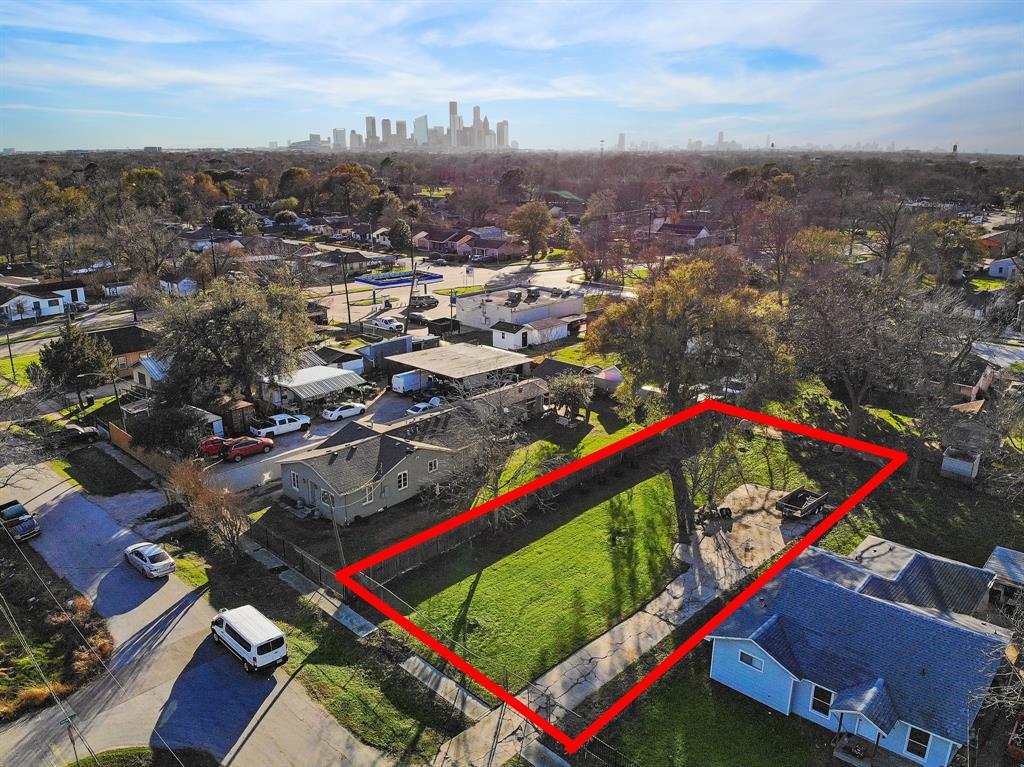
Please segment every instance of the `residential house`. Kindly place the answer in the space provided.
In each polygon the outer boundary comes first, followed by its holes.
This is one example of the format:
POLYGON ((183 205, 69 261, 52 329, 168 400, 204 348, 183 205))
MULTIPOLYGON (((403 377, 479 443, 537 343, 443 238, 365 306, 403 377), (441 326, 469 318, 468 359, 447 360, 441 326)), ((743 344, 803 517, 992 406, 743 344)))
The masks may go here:
POLYGON ((651 232, 657 237, 671 245, 688 249, 694 249, 699 247, 724 244, 724 237, 715 233, 703 222, 691 220, 685 220, 677 223, 663 223, 651 232))
POLYGON ((500 321, 492 326, 492 346, 503 349, 515 350, 548 343, 568 337, 569 333, 569 323, 560 318, 548 317, 521 324, 500 321))
POLYGON ((65 305, 86 302, 85 285, 81 280, 67 280, 54 282, 44 282, 33 285, 26 285, 21 288, 25 292, 45 298, 49 301, 52 294, 56 294, 61 297, 65 305))
POLYGON ((377 245, 390 248, 391 247, 390 236, 390 229, 386 227, 379 227, 372 232, 370 236, 370 241, 377 245))
POLYGON ((711 678, 783 714, 799 716, 840 735, 838 756, 846 745, 859 747, 870 757, 880 748, 898 755, 909 764, 948 767, 961 746, 969 742, 971 729, 982 703, 979 694, 990 686, 1011 632, 988 621, 988 593, 995 576, 987 571, 870 536, 847 558, 812 547, 712 632, 711 678))
POLYGON ((55 293, 31 293, 24 289, 5 286, 0 286, 0 313, 7 322, 15 322, 42 318, 63 314, 65 309, 63 297, 55 293))
POLYGON ((458 296, 456 300, 456 316, 462 326, 488 331, 498 322, 524 325, 541 319, 554 318, 563 319, 571 326, 577 327, 585 320, 583 296, 570 291, 542 288, 512 289, 458 296))
POLYGON ((155 347, 158 341, 156 334, 140 326, 134 325, 106 330, 94 331, 87 334, 96 339, 106 341, 110 346, 118 375, 123 378, 132 378, 132 368, 140 359, 149 355, 155 347))
POLYGON ((533 376, 549 382, 559 376, 569 374, 589 377, 593 381, 596 392, 612 395, 624 380, 621 370, 615 365, 602 368, 598 365, 582 366, 564 362, 553 358, 547 357, 534 367, 533 376))
POLYGON ((315 509, 322 515, 346 525, 380 512, 390 507, 411 499, 441 480, 454 453, 452 449, 375 431, 359 423, 352 422, 346 425, 333 437, 324 442, 322 447, 280 463, 283 495, 315 509))
POLYGON ((104 283, 102 286, 104 297, 109 298, 117 298, 126 295, 129 291, 132 285, 132 281, 117 281, 119 282, 104 283))
POLYGON ((371 243, 372 241, 373 229, 368 223, 358 223, 352 226, 350 238, 358 242, 371 243))
POLYGON ((500 239, 492 239, 475 236, 466 242, 462 242, 456 246, 456 251, 460 256, 467 257, 473 260, 502 260, 517 257, 523 253, 522 243, 500 239))
POLYGON ((152 354, 145 357, 140 357, 129 369, 129 377, 132 382, 139 387, 149 390, 155 389, 159 383, 163 381, 170 368, 170 361, 159 358, 152 354))
POLYGON ((358 251, 339 250, 330 255, 329 258, 336 262, 341 268, 344 276, 353 277, 368 273, 371 269, 370 263, 372 257, 358 251))
POLYGON ((1024 593, 1024 553, 1004 547, 997 546, 983 568, 995 574, 995 579, 990 592, 990 600, 995 604, 1004 609, 1015 609, 1021 606, 1021 597, 1024 593))
POLYGON ((475 236, 470 232, 460 229, 436 228, 431 227, 415 233, 412 240, 414 248, 430 252, 445 253, 457 253, 460 247, 469 243, 475 236))
POLYGON ((988 276, 996 278, 1012 279, 1020 273, 1014 258, 1010 257, 997 258, 992 260, 988 267, 988 276))
POLYGON ((172 296, 189 296, 195 294, 198 289, 198 284, 196 280, 190 277, 178 274, 170 273, 166 273, 160 277, 158 285, 160 290, 172 296))

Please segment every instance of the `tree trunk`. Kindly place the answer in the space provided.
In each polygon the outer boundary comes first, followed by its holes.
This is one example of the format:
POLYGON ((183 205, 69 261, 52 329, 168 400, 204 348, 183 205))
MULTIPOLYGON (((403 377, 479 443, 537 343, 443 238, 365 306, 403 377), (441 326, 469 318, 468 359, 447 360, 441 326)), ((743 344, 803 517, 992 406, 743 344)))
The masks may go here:
POLYGON ((688 481, 681 464, 674 459, 668 466, 667 472, 671 481, 676 512, 679 542, 688 544, 696 528, 695 514, 696 510, 691 496, 688 481))

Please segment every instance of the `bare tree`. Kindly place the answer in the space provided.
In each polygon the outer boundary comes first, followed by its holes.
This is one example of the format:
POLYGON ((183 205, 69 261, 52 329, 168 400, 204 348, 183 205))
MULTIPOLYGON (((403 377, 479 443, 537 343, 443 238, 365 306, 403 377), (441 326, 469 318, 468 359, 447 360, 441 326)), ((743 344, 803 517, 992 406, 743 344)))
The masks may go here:
POLYGON ((30 477, 37 469, 38 464, 47 457, 45 443, 32 428, 32 421, 39 417, 39 406, 44 398, 43 393, 35 389, 25 392, 5 378, 0 377, 0 489, 7 488, 23 478, 30 477))
POLYGON ((250 526, 250 520, 227 489, 213 488, 208 485, 202 472, 193 462, 183 461, 172 467, 169 477, 171 498, 181 504, 189 514, 193 528, 204 533, 215 547, 225 550, 234 561, 241 553, 241 538, 250 526))
POLYGON ((884 200, 873 207, 868 215, 867 224, 877 233, 873 236, 865 237, 864 245, 882 262, 881 275, 888 275, 894 261, 911 241, 913 229, 913 211, 904 199, 884 200))

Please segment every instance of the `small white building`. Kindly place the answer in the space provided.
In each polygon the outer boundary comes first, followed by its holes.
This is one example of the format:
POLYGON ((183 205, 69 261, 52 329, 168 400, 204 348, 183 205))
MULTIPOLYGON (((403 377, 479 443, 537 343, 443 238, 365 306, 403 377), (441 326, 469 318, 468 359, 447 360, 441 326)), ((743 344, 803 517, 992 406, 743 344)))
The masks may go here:
POLYGON ((498 348, 510 350, 515 350, 548 343, 568 337, 569 333, 569 323, 559 318, 542 318, 521 325, 507 322, 498 322, 491 328, 492 334, 492 345, 498 348))
POLYGON ((570 291, 554 290, 546 288, 528 288, 503 290, 457 297, 456 316, 462 326, 480 330, 490 330, 499 322, 523 325, 550 318, 562 319, 571 324, 585 320, 583 296, 570 291))
POLYGON ((372 232, 371 239, 373 243, 389 248, 391 247, 390 236, 390 230, 386 227, 381 227, 372 232))
POLYGON ((189 277, 174 275, 168 275, 159 279, 159 287, 161 291, 173 296, 189 296, 195 294, 199 286, 196 281, 189 277))

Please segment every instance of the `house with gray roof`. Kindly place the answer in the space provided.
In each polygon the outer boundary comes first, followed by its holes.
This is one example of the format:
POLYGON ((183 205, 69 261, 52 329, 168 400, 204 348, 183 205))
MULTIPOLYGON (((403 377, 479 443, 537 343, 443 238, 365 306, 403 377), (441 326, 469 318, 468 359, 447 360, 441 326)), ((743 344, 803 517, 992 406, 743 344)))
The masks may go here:
POLYGON ((347 525, 410 499, 438 484, 451 464, 454 449, 380 432, 354 422, 346 425, 317 449, 280 463, 283 495, 316 510, 323 516, 335 519, 339 524, 347 525))
POLYGON ((869 759, 880 749, 890 752, 887 760, 930 767, 947 767, 968 738, 981 704, 979 695, 989 688, 1010 640, 1009 630, 988 621, 987 603, 994 573, 870 536, 847 558, 812 547, 712 632, 711 678, 787 715, 797 715, 837 734, 836 758, 858 764, 844 747, 851 744, 869 759))

